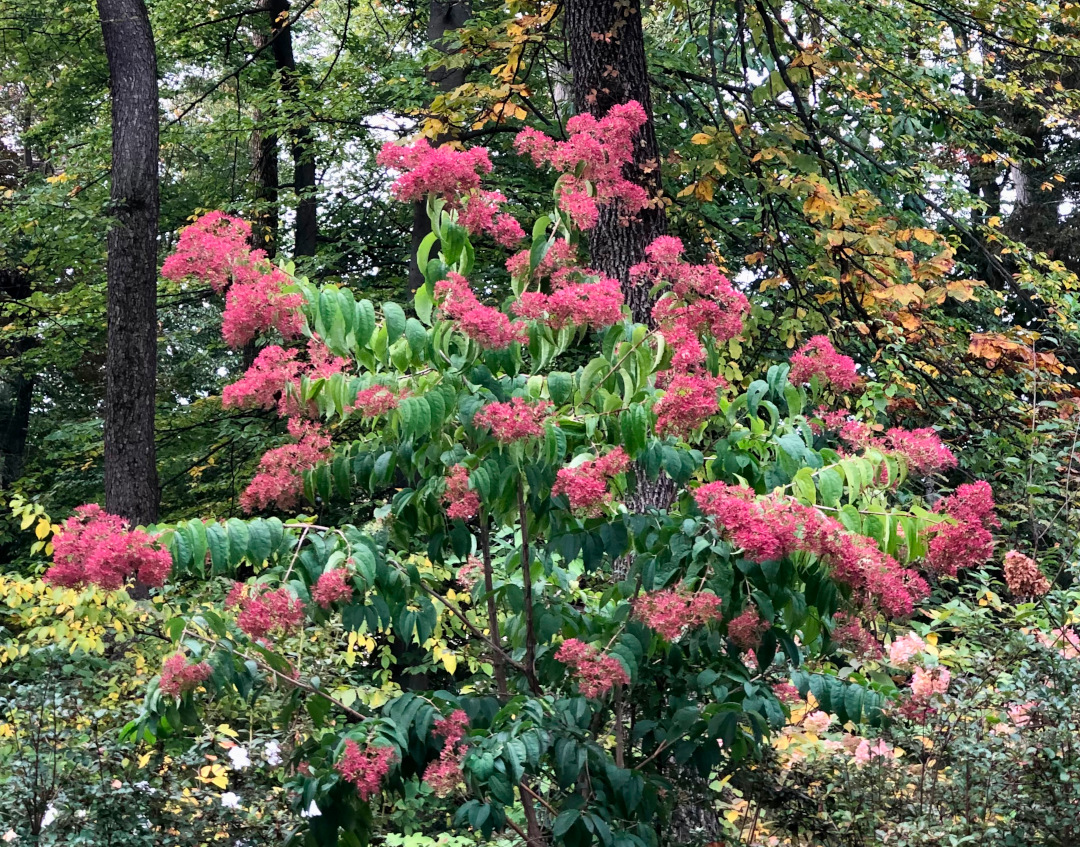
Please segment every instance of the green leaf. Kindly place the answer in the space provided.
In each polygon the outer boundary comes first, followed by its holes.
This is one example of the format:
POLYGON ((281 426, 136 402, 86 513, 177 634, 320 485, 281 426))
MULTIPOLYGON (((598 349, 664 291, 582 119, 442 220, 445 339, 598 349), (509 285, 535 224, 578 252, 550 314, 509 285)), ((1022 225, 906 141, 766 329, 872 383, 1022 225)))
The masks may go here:
POLYGON ((560 813, 555 819, 552 825, 552 833, 555 837, 560 838, 566 834, 573 825, 580 819, 581 813, 579 809, 567 809, 560 813))
POLYGON ((752 416, 755 416, 760 402, 769 391, 768 383, 763 380, 755 380, 750 385, 746 393, 746 401, 748 413, 752 416))
POLYGON ((407 321, 403 309, 397 303, 391 302, 386 302, 382 304, 382 309, 385 319, 385 324, 389 343, 391 344, 401 337, 405 331, 407 321))
POLYGON ((230 518, 226 523, 228 535, 228 557, 230 566, 235 567, 243 560, 248 551, 249 533, 248 526, 242 521, 236 518, 230 518))
POLYGON ((430 326, 432 322, 432 314, 434 306, 434 302, 428 285, 425 283, 418 288, 414 297, 414 307, 418 317, 423 324, 430 326))
POLYGON ((356 343, 358 347, 363 348, 367 346, 373 336, 376 325, 376 316, 373 303, 368 298, 356 302, 355 331, 356 343))
POLYGON ((422 323, 415 318, 407 318, 405 329, 405 336, 408 344, 413 353, 417 356, 422 355, 427 347, 428 336, 427 331, 422 323))
POLYGON ((549 394, 553 403, 557 406, 562 406, 571 401, 574 389, 573 378, 571 374, 560 371, 554 371, 548 374, 547 381, 549 394))
POLYGON ((246 555, 249 562, 254 565, 261 565, 270 557, 273 547, 269 528, 262 519, 256 518, 247 525, 249 536, 246 555))
POLYGON ((834 468, 826 468, 817 473, 818 486, 823 504, 833 507, 838 507, 843 493, 844 479, 834 468))
POLYGON ((207 542, 211 557, 212 571, 213 576, 229 573, 229 538, 225 527, 219 523, 213 523, 206 527, 207 542))

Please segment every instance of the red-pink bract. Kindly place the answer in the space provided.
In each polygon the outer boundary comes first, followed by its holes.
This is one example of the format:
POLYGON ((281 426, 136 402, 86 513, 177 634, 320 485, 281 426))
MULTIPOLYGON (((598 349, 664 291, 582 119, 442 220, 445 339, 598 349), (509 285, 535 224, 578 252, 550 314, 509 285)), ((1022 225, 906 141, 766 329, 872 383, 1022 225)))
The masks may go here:
POLYGON ((271 633, 286 635, 298 629, 304 620, 304 604, 284 586, 271 590, 262 584, 249 585, 236 583, 227 598, 226 605, 230 607, 239 606, 237 621, 238 628, 254 639, 264 638, 271 633))
POLYGON ((465 737, 468 727, 468 717, 464 711, 457 710, 448 717, 436 720, 432 730, 433 736, 444 738, 444 745, 438 760, 429 764, 423 773, 423 781, 431 787, 437 796, 444 797, 450 794, 462 780, 462 763, 468 747, 465 737))
POLYGON ((473 518, 478 512, 480 507, 480 498, 477 492, 469 488, 469 477, 468 470, 464 465, 456 464, 446 478, 446 490, 443 497, 443 502, 447 509, 447 518, 466 520, 473 518))
POLYGON ((495 308, 483 305, 476 297, 465 278, 455 272, 450 272, 447 277, 435 285, 435 300, 444 314, 455 321, 463 334, 484 349, 498 350, 504 349, 513 343, 528 343, 528 327, 520 321, 511 322, 507 315, 495 308))
POLYGON ((602 653, 594 646, 586 644, 575 638, 564 640, 554 658, 572 668, 574 676, 583 695, 590 698, 598 698, 617 685, 627 685, 630 681, 625 669, 615 657, 602 653))
POLYGON ((748 606, 741 614, 728 623, 728 636, 736 646, 743 651, 756 650, 760 645, 762 635, 772 626, 769 622, 762 619, 756 607, 748 606))
POLYGON ((693 593, 681 586, 676 588, 644 593, 633 602, 635 616, 657 632, 666 640, 671 641, 679 637, 684 630, 699 627, 721 618, 720 599, 712 594, 701 592, 693 593))
POLYGON ((486 428, 490 430, 494 438, 501 443, 506 444, 530 438, 538 438, 544 435, 544 424, 552 408, 550 403, 544 402, 531 403, 521 397, 514 397, 508 402, 494 402, 483 407, 473 418, 473 425, 478 428, 486 428))
POLYGON ((345 568, 334 568, 321 574, 316 584, 311 591, 311 600, 324 609, 329 609, 334 603, 350 600, 353 594, 353 587, 349 581, 350 575, 345 568))
POLYGON ((362 750, 353 739, 346 740, 344 753, 335 765, 335 769, 341 774, 344 779, 355 786, 361 799, 365 801, 379 792, 381 784, 392 764, 397 758, 396 751, 392 747, 369 744, 362 750))
POLYGON ((828 337, 820 335, 813 337, 792 356, 789 377, 791 383, 797 385, 808 382, 816 376, 824 386, 843 391, 853 388, 859 381, 854 360, 837 352, 828 337))
POLYGON ((268 508, 272 504, 282 509, 292 509, 299 501, 303 493, 303 472, 312 468, 329 456, 330 440, 317 426, 295 419, 289 421, 289 430, 297 442, 269 450, 261 459, 257 473, 241 496, 241 508, 247 513, 268 508))
POLYGON ((563 467, 557 472, 555 484, 552 489, 553 496, 566 495, 569 501, 571 509, 595 513, 609 499, 608 482, 612 477, 625 472, 629 465, 629 458, 621 447, 616 447, 603 457, 586 461, 572 467, 563 467))
POLYGON ((212 668, 205 661, 194 664, 188 664, 186 656, 179 652, 168 657, 164 662, 159 684, 160 691, 168 697, 178 697, 182 694, 195 688, 212 675, 212 668))

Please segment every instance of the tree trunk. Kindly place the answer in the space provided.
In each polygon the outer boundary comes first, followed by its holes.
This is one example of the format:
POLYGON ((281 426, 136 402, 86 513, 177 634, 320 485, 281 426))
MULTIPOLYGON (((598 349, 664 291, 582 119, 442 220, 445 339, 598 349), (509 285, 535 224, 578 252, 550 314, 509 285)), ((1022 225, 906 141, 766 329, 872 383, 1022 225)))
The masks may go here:
POLYGON ((290 6, 289 0, 270 0, 272 51, 280 77, 282 90, 293 106, 292 115, 291 149, 294 168, 293 187, 297 199, 294 256, 313 256, 316 252, 318 232, 316 174, 313 137, 308 122, 300 113, 302 107, 299 101, 299 84, 292 42, 289 18, 290 6))
POLYGON ((156 293, 157 285, 157 233, 159 213, 159 122, 157 64, 153 36, 144 0, 97 0, 110 76, 112 134, 111 195, 113 221, 108 234, 107 349, 104 436, 105 494, 107 510, 140 525, 156 520, 160 505, 154 439, 157 339, 156 293))
MULTIPOLYGON (((430 45, 448 55, 452 50, 445 40, 447 33, 462 27, 471 14, 471 0, 451 0, 447 2, 432 0, 427 31, 427 38, 430 45)), ((432 230, 425 202, 413 203, 413 217, 409 271, 409 288, 414 292, 425 282, 417 264, 417 252, 424 239, 432 230)), ((437 85, 440 92, 450 92, 465 82, 465 68, 448 68, 442 64, 429 70, 428 79, 437 85)), ((433 145, 438 146, 451 138, 450 133, 445 133, 433 140, 433 145)))
POLYGON ((655 132, 640 9, 637 0, 626 3, 615 0, 567 0, 565 30, 569 42, 575 108, 580 113, 588 112, 599 118, 604 117, 612 106, 635 100, 645 108, 648 120, 638 136, 633 164, 627 168, 627 178, 644 187, 656 201, 628 226, 620 222, 620 211, 615 204, 602 208, 598 225, 590 234, 591 261, 594 267, 620 282, 634 321, 650 323, 652 302, 647 288, 629 285, 629 268, 643 259, 646 246, 666 231, 666 214, 660 201, 662 190, 659 149, 655 132))
MULTIPOLYGON (((272 258, 277 254, 279 219, 278 203, 279 195, 279 169, 278 156, 279 140, 276 131, 265 128, 264 122, 268 116, 261 111, 256 111, 254 117, 255 126, 250 137, 250 151, 252 166, 250 178, 254 186, 254 211, 252 223, 252 247, 265 250, 268 256, 272 258)), ((257 27, 253 38, 255 49, 263 49, 268 45, 273 29, 265 30, 257 27)), ((270 13, 272 0, 263 0, 261 7, 270 13)), ((269 117, 274 117, 272 109, 269 117)))
MULTIPOLYGON (((0 492, 10 486, 21 475, 25 459, 35 377, 10 368, 0 381, 0 492)), ((0 294, 6 300, 18 300, 31 296, 30 280, 18 270, 0 269, 0 294)), ((0 346, 0 357, 16 358, 35 346, 37 340, 31 335, 17 339, 13 344, 0 346)), ((6 322, 5 309, 0 308, 0 325, 6 322)))

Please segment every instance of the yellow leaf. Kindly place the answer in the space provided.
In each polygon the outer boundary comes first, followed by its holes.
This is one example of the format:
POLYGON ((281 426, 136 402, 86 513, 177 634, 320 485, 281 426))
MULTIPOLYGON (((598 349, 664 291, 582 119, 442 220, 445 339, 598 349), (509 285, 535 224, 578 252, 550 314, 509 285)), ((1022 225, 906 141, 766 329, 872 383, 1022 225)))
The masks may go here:
POLYGON ((705 145, 711 143, 712 137, 704 133, 697 133, 691 137, 691 142, 696 145, 705 145))
POLYGON ((151 753, 146 753, 139 756, 138 761, 138 768, 145 768, 147 765, 151 757, 151 753))
POLYGON ((20 526, 20 530, 27 530, 34 521, 34 515, 32 511, 24 514, 21 521, 20 526))
POLYGON ((446 671, 452 675, 455 673, 458 662, 457 656, 455 654, 447 652, 442 655, 442 661, 446 671))
POLYGON ((43 540, 48 537, 51 531, 51 522, 47 519, 41 519, 38 523, 35 529, 35 534, 38 539, 43 540))
POLYGON ((937 237, 937 234, 932 230, 921 228, 917 228, 913 230, 913 237, 918 241, 925 244, 933 244, 937 237))

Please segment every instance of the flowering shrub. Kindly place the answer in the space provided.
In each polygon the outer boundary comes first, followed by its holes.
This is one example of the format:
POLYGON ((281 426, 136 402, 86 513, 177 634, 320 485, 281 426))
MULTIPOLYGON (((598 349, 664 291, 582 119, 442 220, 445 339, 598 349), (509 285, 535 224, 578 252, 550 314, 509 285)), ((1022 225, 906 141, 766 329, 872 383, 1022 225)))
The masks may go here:
MULTIPOLYGON (((649 847, 685 789, 676 774, 715 775, 757 755, 810 693, 819 706, 810 727, 881 722, 884 686, 866 679, 843 682, 820 671, 837 649, 879 656, 871 631, 911 615, 936 581, 984 563, 994 502, 980 486, 962 487, 935 513, 905 481, 949 466, 952 455, 933 432, 888 426, 883 387, 858 377, 853 363, 821 337, 745 384, 724 379, 725 355, 743 327, 748 300, 715 266, 689 263, 679 239, 660 237, 630 279, 657 292, 650 326, 630 321, 617 284, 590 271, 580 255, 581 234, 603 213, 637 215, 645 203, 622 177, 643 112, 633 103, 602 120, 574 117, 565 143, 523 132, 518 148, 560 171, 553 210, 535 221, 531 246, 509 258, 511 302, 495 305, 470 239, 482 232, 507 245, 519 238, 479 179, 492 169, 487 153, 417 145, 384 148, 379 160, 399 173, 392 191, 402 201, 425 200, 434 229, 417 256, 425 280, 411 307, 376 305, 345 288, 290 278, 262 308, 296 302, 302 322, 265 315, 246 324, 266 342, 249 371, 223 393, 225 405, 272 410, 287 419, 291 442, 267 452, 241 503, 248 513, 314 508, 331 519, 256 517, 217 523, 193 520, 163 529, 176 578, 218 581, 240 576, 224 604, 169 608, 163 630, 176 647, 131 733, 156 737, 198 720, 199 703, 258 705, 268 691, 285 700, 290 739, 287 785, 304 834, 317 844, 369 838, 372 805, 422 793, 453 799, 453 820, 485 837, 515 828, 528 840, 649 847), (421 657, 423 694, 400 685, 379 701, 358 698, 356 679, 378 663, 349 660, 315 673, 313 653, 327 641, 352 647, 362 640, 421 657), (667 509, 635 512, 623 502, 646 481, 662 478, 674 493, 667 509), (571 372, 557 366, 572 345, 589 360, 571 372), (858 387, 868 400, 850 412, 841 393, 858 387), (358 528, 354 514, 371 505, 377 523, 358 528), (965 530, 962 551, 951 533, 965 530)), ((240 225, 217 217, 194 225, 180 255, 214 254, 206 281, 217 288, 247 284, 251 267, 276 282, 284 272, 239 249, 240 225)), ((912 684, 920 708, 931 708, 950 691, 946 672, 925 670, 912 684)), ((888 751, 870 742, 858 758, 870 767, 888 751)), ((199 274, 196 261, 174 261, 184 274, 199 274)))

